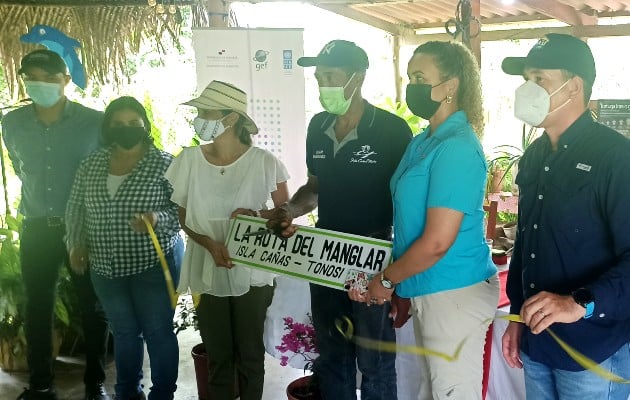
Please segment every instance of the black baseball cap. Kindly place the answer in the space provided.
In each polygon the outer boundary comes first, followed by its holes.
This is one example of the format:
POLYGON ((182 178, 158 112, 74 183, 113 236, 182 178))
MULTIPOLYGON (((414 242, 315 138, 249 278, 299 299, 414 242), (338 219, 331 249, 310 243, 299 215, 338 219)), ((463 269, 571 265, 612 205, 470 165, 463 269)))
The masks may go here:
POLYGON ((302 57, 298 59, 297 64, 303 67, 319 66, 336 67, 348 67, 358 71, 365 71, 369 66, 369 61, 365 51, 353 42, 342 40, 333 40, 325 45, 316 57, 302 57))
POLYGON ((596 75, 596 71, 594 59, 591 51, 589 47, 585 42, 574 36, 565 34, 550 33, 538 41, 534 47, 530 50, 526 57, 508 57, 503 60, 502 65, 502 70, 506 73, 512 75, 522 75, 526 67, 542 69, 561 69, 569 71, 579 76, 586 82, 593 85, 596 75))
POLYGON ((56 53, 49 50, 41 49, 29 53, 22 58, 19 71, 18 69, 19 74, 25 73, 29 68, 34 67, 40 68, 52 74, 60 73, 65 74, 67 73, 67 68, 65 63, 61 57, 56 53))

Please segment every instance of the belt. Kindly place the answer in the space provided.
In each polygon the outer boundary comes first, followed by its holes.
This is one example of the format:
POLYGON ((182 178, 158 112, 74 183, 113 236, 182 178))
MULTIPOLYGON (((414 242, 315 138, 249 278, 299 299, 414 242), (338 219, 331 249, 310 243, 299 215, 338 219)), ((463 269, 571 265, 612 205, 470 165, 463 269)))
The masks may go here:
POLYGON ((23 222, 24 226, 36 226, 57 227, 61 227, 65 225, 64 217, 58 216, 50 216, 46 217, 25 218, 23 222))

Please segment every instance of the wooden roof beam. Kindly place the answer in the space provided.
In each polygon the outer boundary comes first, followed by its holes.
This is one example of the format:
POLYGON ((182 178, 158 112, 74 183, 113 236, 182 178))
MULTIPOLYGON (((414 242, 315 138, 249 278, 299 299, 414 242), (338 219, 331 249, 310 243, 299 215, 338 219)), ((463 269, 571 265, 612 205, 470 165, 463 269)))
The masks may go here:
POLYGON ((588 15, 572 7, 560 2, 557 0, 519 0, 519 2, 524 4, 542 14, 547 15, 557 20, 573 26, 590 25, 597 25, 597 16, 588 15))
POLYGON ((395 35, 400 34, 403 29, 401 25, 394 24, 366 14, 366 13, 359 11, 348 6, 326 3, 313 3, 315 6, 363 23, 367 24, 395 35))
MULTIPOLYGON (((523 39, 538 39, 549 33, 565 33, 584 38, 622 36, 630 36, 630 24, 619 24, 617 25, 595 25, 572 27, 568 26, 564 27, 535 28, 531 29, 500 30, 488 31, 482 31, 480 35, 481 41, 493 41, 523 39)), ((403 33, 402 39, 405 45, 418 45, 431 40, 449 40, 453 38, 450 35, 443 33, 426 34, 424 33, 403 33)), ((410 30, 406 32, 415 32, 410 30)))

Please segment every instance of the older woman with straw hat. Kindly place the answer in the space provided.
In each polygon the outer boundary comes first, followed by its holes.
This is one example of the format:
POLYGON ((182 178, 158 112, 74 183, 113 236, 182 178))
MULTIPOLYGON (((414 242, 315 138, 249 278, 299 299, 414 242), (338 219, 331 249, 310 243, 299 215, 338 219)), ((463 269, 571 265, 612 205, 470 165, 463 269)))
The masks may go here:
POLYGON ((205 144, 184 149, 173 162, 166 174, 174 189, 172 200, 179 205, 180 222, 189 239, 183 263, 179 289, 202 295, 197 310, 200 332, 209 357, 209 395, 215 400, 234 400, 234 376, 237 372, 241 399, 253 400, 262 398, 264 378, 264 354, 263 333, 266 311, 273 298, 273 275, 233 264, 224 243, 228 233, 229 219, 238 214, 266 216, 268 203, 279 206, 288 200, 287 171, 283 164, 269 152, 252 145, 251 135, 258 133, 258 128, 247 112, 247 95, 235 86, 221 81, 212 81, 197 98, 183 104, 198 108, 198 115, 194 122, 195 132, 205 144))

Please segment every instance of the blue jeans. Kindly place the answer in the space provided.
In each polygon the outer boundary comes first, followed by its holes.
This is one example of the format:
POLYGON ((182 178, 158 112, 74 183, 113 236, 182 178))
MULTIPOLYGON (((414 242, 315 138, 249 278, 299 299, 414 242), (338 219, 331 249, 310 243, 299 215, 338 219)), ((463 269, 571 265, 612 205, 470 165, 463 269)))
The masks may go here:
MULTIPOLYGON (((527 400, 627 400, 630 394, 630 385, 611 382, 600 377, 589 371, 569 371, 550 368, 543 364, 531 360, 525 353, 521 351, 521 358, 524 365, 526 394, 527 400)), ((625 344, 614 354, 599 365, 603 368, 627 380, 630 376, 630 344, 625 344)))
POLYGON ((317 285, 310 284, 311 305, 319 356, 316 360, 314 367, 324 400, 356 400, 356 364, 362 374, 361 400, 397 400, 395 353, 375 351, 356 346, 344 338, 335 327, 335 320, 347 317, 354 323, 355 335, 387 342, 396 342, 395 330, 392 326, 392 321, 388 316, 391 307, 389 302, 382 306, 373 305, 369 307, 365 304, 351 301, 346 292, 317 285))
MULTIPOLYGON (((171 305, 162 268, 159 263, 139 274, 110 279, 92 272, 91 277, 96 292, 109 319, 114 337, 114 352, 117 375, 115 389, 116 397, 124 400, 134 397, 142 391, 141 382, 143 375, 144 342, 146 341, 150 362, 152 385, 149 400, 172 400, 177 387, 176 383, 178 374, 179 352, 178 343, 173 328, 174 310, 171 305)), ((183 255, 183 243, 180 239, 172 252, 165 256, 175 283, 178 281, 181 262, 183 255)))

